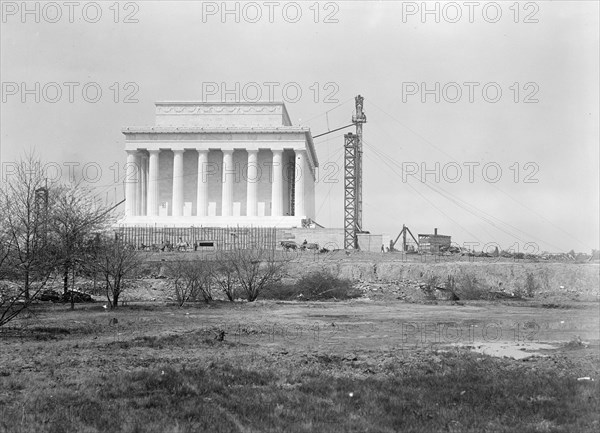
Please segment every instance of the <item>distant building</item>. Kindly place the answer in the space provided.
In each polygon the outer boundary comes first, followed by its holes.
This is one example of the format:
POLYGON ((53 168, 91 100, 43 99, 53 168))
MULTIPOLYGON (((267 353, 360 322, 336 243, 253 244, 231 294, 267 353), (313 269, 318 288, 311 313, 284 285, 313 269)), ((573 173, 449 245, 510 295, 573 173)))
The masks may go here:
POLYGON ((433 253, 437 253, 451 246, 451 236, 445 235, 439 235, 436 227, 433 234, 418 234, 419 246, 419 252, 433 253))

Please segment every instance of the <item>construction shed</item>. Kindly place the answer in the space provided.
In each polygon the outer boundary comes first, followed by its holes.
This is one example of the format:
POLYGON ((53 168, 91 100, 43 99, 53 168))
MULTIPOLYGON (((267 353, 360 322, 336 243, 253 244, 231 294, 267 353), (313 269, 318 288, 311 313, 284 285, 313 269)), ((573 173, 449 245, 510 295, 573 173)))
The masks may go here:
POLYGON ((450 247, 451 243, 451 236, 447 235, 442 235, 438 234, 438 230, 436 227, 433 234, 418 234, 419 246, 419 252, 430 253, 437 253, 444 249, 450 247))
POLYGON ((356 236, 359 249, 362 251, 380 252, 383 244, 383 237, 380 233, 379 235, 367 233, 357 233, 356 236))

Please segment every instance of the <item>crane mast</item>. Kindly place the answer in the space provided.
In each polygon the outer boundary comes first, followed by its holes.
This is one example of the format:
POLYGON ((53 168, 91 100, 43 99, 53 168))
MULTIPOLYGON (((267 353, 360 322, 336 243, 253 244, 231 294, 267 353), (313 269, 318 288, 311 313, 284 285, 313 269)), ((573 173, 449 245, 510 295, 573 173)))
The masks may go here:
POLYGON ((363 182, 362 157, 363 153, 362 124, 366 122, 366 117, 363 111, 363 105, 364 99, 360 94, 355 99, 355 114, 352 118, 352 122, 356 128, 356 134, 349 133, 344 135, 345 140, 344 151, 345 158, 344 173, 345 186, 344 205, 344 249, 358 249, 357 234, 362 231, 362 217, 363 211, 362 188, 363 182))

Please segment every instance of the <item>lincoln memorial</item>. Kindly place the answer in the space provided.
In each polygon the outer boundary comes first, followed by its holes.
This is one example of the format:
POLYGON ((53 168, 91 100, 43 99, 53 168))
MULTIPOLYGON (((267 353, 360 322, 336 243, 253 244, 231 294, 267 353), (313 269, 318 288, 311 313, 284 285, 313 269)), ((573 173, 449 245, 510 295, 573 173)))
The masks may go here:
POLYGON ((125 182, 125 218, 119 223, 125 226, 158 225, 181 227, 197 226, 220 227, 239 225, 288 228, 302 227, 315 217, 315 169, 318 164, 310 129, 292 126, 285 104, 278 102, 238 103, 186 102, 157 102, 155 126, 123 128, 127 158, 125 182))

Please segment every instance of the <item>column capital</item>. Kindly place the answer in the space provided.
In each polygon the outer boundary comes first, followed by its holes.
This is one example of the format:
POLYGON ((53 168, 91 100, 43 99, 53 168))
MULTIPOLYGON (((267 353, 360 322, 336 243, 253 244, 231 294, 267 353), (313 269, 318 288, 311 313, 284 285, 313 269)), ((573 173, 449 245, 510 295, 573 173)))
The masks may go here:
POLYGON ((149 154, 153 155, 157 155, 162 151, 159 149, 148 149, 149 154))
POLYGON ((208 153, 209 151, 209 149, 207 148, 196 148, 194 149, 198 152, 203 152, 208 153))
POLYGON ((185 150, 183 149, 173 149, 171 150, 175 153, 183 154, 185 150))
POLYGON ((130 156, 137 156, 138 154, 138 150, 133 150, 129 149, 131 150, 126 150, 127 155, 130 156))

